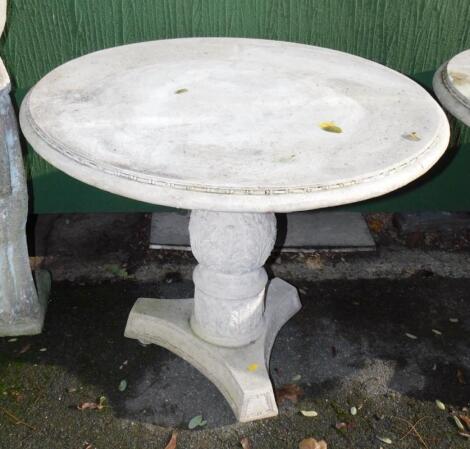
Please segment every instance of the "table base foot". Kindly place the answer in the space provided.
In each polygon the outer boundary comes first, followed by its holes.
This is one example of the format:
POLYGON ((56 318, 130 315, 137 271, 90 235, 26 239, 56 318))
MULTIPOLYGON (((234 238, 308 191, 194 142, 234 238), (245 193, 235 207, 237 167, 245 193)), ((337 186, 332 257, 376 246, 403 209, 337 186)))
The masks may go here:
POLYGON ((50 274, 46 271, 40 270, 34 273, 36 284, 36 289, 32 284, 30 292, 30 296, 26 298, 35 305, 36 309, 34 313, 24 314, 14 317, 14 319, 6 321, 0 318, 0 337, 10 337, 32 335, 36 335, 42 332, 47 305, 51 284, 50 274))
POLYGON ((278 411, 273 390, 268 371, 270 352, 276 336, 280 329, 301 307, 297 290, 292 286, 276 277, 270 282, 267 292, 265 315, 266 327, 262 335, 254 342, 239 348, 226 348, 207 343, 195 335, 191 329, 189 322, 193 307, 193 299, 185 299, 179 300, 142 298, 138 299, 130 313, 125 331, 125 336, 145 342, 159 345, 173 352, 190 363, 214 383, 227 400, 238 420, 244 422, 276 416, 278 411))

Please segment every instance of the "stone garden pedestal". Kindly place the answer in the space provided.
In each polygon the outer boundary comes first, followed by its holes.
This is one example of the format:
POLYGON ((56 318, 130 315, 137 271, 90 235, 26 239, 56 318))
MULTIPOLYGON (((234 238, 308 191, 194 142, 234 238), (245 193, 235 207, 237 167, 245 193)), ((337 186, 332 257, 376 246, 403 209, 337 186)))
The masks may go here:
MULTIPOLYGON (((30 268, 26 238, 26 225, 28 206, 28 199, 26 183, 16 117, 10 98, 10 81, 3 63, 0 58, 0 336, 11 336, 35 334, 40 333, 42 329, 49 285, 48 273, 41 272, 37 273, 37 280, 40 287, 40 295, 38 296, 30 268)), ((0 35, 5 22, 6 1, 0 0, 0 35)))
POLYGON ((278 330, 301 307, 295 287, 277 278, 269 281, 263 266, 272 249, 276 235, 274 213, 316 209, 363 200, 395 190, 425 173, 446 150, 450 130, 445 114, 428 93, 410 79, 376 63, 337 51, 292 43, 261 40, 221 38, 194 38, 147 42, 100 51, 69 62, 51 72, 32 89, 22 105, 20 118, 23 132, 36 151, 54 165, 77 179, 108 191, 150 203, 192 210, 189 228, 192 251, 199 263, 194 273, 194 299, 138 299, 130 314, 124 334, 144 342, 162 345, 189 361, 217 385, 241 422, 277 415, 275 398, 269 378, 269 355, 278 330))

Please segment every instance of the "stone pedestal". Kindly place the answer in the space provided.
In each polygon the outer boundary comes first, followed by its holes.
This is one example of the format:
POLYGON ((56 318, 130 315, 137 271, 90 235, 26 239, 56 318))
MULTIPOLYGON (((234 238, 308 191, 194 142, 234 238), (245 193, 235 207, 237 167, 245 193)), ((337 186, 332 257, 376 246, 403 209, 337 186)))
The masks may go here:
MULTIPOLYGON (((24 170, 16 120, 9 95, 9 82, 0 92, 0 140, 2 144, 0 148, 0 336, 10 336, 36 334, 41 332, 43 323, 49 286, 48 273, 38 273, 37 281, 41 293, 39 297, 34 284, 29 262, 25 230, 27 217, 28 201, 24 170)), ((7 75, 0 60, 0 78, 7 75)))
POLYGON ((274 245, 276 233, 275 214, 225 213, 196 210, 191 213, 189 229, 192 250, 199 263, 194 272, 195 294, 194 299, 182 300, 163 300, 143 298, 138 300, 131 311, 125 331, 126 337, 135 338, 145 343, 153 343, 163 346, 182 357, 206 375, 222 392, 240 421, 248 421, 277 415, 275 399, 268 372, 270 352, 276 335, 284 323, 301 308, 296 288, 279 279, 272 280, 266 292, 268 277, 263 266, 274 245))

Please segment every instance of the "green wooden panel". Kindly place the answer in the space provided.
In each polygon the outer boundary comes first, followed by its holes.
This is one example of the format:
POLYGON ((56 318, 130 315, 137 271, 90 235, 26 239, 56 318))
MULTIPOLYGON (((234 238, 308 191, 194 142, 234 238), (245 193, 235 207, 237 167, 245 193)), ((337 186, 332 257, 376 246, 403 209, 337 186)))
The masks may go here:
MULTIPOLYGON (((470 1, 465 0, 159 0, 10 0, 6 32, 0 43, 0 52, 12 77, 17 104, 29 88, 51 69, 73 58, 98 49, 139 41, 191 36, 220 36, 253 37, 300 42, 342 50, 371 59, 407 74, 429 88, 432 75, 441 63, 460 51, 470 47, 470 1)), ((359 210, 423 210, 427 209, 470 210, 468 171, 470 164, 470 131, 453 120, 453 141, 449 153, 430 174, 396 193, 348 207, 359 210)), ((57 171, 29 149, 27 163, 31 181, 33 209, 37 213, 56 212, 154 210, 155 206, 135 202, 106 193, 85 185, 57 171)))

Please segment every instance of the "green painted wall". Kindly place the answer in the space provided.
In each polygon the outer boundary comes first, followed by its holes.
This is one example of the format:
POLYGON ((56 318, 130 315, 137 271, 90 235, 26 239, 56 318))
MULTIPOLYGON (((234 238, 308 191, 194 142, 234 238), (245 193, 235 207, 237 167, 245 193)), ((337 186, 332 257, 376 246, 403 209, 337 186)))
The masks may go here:
MULTIPOLYGON (((13 80, 14 96, 18 105, 28 89, 51 69, 73 58, 95 50, 122 44, 147 40, 192 36, 223 36, 254 37, 292 41, 334 48, 368 58, 405 73, 429 88, 434 71, 441 63, 463 49, 470 48, 470 0, 9 0, 7 28, 0 45, 0 52, 13 80)), ((394 194, 348 207, 360 210, 417 210, 421 209, 470 210, 470 183, 468 177, 470 162, 470 131, 452 119, 453 139, 449 153, 429 175, 394 194)), ((31 181, 33 210, 39 213, 49 212, 155 210, 153 206, 117 197, 87 186, 60 173, 40 158, 29 148, 26 158, 31 181)))

